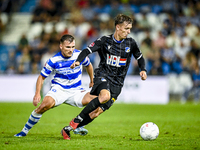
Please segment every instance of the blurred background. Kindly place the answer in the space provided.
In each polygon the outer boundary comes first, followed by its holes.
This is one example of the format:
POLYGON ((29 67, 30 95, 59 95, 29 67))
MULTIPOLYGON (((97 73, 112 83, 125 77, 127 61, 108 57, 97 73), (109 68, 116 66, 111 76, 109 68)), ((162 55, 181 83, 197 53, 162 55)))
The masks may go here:
MULTIPOLYGON (((39 74, 47 59, 59 51, 59 43, 60 37, 64 34, 72 34, 76 40, 76 49, 82 49, 101 36, 114 33, 114 18, 117 14, 122 13, 131 16, 134 21, 132 31, 129 36, 134 38, 137 42, 143 54, 146 61, 147 71, 149 77, 162 77, 167 79, 169 88, 168 90, 170 99, 180 100, 184 104, 188 99, 197 104, 199 100, 200 74, 199 75, 200 57, 200 1, 196 0, 130 0, 16 0, 0 0, 0 75, 12 76, 13 75, 22 75, 39 74)), ((131 65, 128 71, 129 76, 139 75, 139 70, 137 64, 133 57, 131 65)), ((89 56, 94 67, 97 67, 99 61, 98 54, 94 53, 89 56)))

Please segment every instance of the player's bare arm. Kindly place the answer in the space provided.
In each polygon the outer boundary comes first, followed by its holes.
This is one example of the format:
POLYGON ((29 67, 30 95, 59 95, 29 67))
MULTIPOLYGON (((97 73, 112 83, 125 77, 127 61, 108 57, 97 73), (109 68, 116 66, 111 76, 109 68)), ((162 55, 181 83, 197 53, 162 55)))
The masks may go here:
POLYGON ((94 86, 92 85, 94 84, 93 81, 93 76, 94 78, 93 71, 93 67, 91 63, 86 67, 86 70, 90 78, 89 88, 94 86))
POLYGON ((43 83, 45 79, 46 78, 41 75, 39 75, 36 83, 36 90, 35 94, 33 98, 33 105, 36 106, 37 106, 41 99, 41 97, 40 92, 43 85, 43 83))

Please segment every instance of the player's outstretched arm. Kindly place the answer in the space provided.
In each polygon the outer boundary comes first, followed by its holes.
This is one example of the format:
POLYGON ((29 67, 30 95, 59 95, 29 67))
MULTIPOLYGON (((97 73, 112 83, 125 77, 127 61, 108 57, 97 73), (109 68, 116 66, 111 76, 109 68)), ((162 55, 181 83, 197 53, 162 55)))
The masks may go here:
POLYGON ((33 98, 33 105, 36 106, 37 106, 41 99, 40 91, 41 91, 43 84, 43 83, 45 79, 46 78, 41 75, 39 75, 36 83, 36 90, 35 94, 33 98))
POLYGON ((75 67, 80 65, 80 62, 78 61, 74 62, 70 67, 71 69, 75 68, 75 67))
POLYGON ((80 65, 80 61, 81 63, 86 57, 86 56, 90 54, 90 51, 87 49, 83 49, 85 50, 82 50, 77 59, 70 67, 71 69, 75 68, 75 67, 80 65))

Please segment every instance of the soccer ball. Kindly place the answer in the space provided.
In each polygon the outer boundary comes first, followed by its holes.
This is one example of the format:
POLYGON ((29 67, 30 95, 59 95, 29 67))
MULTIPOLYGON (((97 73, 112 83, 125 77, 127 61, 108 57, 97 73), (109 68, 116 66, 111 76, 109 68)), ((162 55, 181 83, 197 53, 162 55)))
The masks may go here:
POLYGON ((142 139, 147 141, 150 140, 154 140, 158 137, 159 133, 159 129, 157 125, 155 123, 151 122, 147 122, 143 124, 140 129, 140 135, 142 138, 142 139))

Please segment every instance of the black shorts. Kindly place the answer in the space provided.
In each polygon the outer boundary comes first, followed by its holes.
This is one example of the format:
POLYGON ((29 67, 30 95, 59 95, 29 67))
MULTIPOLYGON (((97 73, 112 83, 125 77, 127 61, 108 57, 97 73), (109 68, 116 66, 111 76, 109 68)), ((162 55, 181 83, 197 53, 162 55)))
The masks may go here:
POLYGON ((111 84, 108 80, 102 77, 98 77, 94 78, 94 84, 92 89, 90 93, 92 95, 97 95, 97 97, 102 89, 106 89, 106 90, 110 91, 111 95, 111 99, 107 102, 103 104, 100 105, 100 106, 102 109, 104 111, 110 108, 119 95, 121 92, 122 87, 118 86, 115 86, 111 84))

